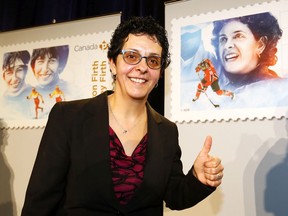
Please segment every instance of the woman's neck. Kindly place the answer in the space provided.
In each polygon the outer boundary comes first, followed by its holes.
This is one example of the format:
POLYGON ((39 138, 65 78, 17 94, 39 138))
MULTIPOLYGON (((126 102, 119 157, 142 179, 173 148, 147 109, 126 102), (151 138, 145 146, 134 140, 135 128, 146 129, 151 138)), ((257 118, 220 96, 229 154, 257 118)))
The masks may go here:
POLYGON ((108 99, 110 107, 116 112, 121 113, 121 115, 128 116, 137 116, 141 114, 142 112, 146 111, 146 100, 141 99, 141 100, 136 99, 132 98, 128 95, 124 95, 115 91, 114 93, 108 96, 108 99))
POLYGON ((147 117, 146 106, 143 102, 139 103, 139 101, 135 100, 129 100, 122 97, 118 97, 115 93, 108 96, 109 119, 109 124, 119 136, 121 140, 121 136, 130 137, 132 131, 135 137, 135 132, 138 131, 136 135, 141 137, 147 131, 147 127, 145 126, 147 121, 147 117))

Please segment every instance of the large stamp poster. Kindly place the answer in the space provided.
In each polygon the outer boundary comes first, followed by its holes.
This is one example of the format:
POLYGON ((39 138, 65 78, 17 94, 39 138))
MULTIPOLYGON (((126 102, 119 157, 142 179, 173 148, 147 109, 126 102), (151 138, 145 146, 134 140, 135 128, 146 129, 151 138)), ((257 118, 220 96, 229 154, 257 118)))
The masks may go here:
POLYGON ((171 114, 172 120, 180 122, 185 121, 213 121, 264 118, 275 118, 287 117, 288 109, 288 21, 288 1, 274 1, 259 4, 191 16, 172 19, 171 24, 171 52, 172 56, 171 71, 171 88, 172 92, 171 105, 171 114))
MULTIPOLYGON (((78 28, 78 34, 68 35, 64 37, 44 38, 29 40, 24 43, 16 42, 1 46, 0 53, 0 63, 2 67, 1 75, 0 90, 1 94, 0 101, 0 117, 8 127, 32 127, 45 126, 50 111, 54 104, 61 101, 67 101, 86 98, 95 96, 108 89, 112 89, 112 79, 107 58, 107 52, 112 32, 120 21, 119 15, 116 23, 114 19, 104 19, 105 22, 109 22, 108 26, 114 23, 112 27, 101 31, 97 24, 97 20, 91 23, 91 33, 82 34, 81 29, 81 23, 76 27, 69 24, 63 24, 62 31, 69 31, 69 27, 78 28)), ((23 33, 23 37, 40 33, 32 29, 23 33)), ((39 32, 45 34, 45 27, 39 32)))

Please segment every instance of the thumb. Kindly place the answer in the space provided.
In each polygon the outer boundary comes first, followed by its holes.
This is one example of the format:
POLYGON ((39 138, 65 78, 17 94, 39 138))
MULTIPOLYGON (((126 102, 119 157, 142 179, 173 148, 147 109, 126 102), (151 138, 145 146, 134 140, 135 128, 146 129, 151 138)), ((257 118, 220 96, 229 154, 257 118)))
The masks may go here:
POLYGON ((208 158, 208 155, 211 149, 212 145, 212 138, 211 136, 207 136, 204 143, 203 147, 200 153, 202 156, 207 156, 208 158))

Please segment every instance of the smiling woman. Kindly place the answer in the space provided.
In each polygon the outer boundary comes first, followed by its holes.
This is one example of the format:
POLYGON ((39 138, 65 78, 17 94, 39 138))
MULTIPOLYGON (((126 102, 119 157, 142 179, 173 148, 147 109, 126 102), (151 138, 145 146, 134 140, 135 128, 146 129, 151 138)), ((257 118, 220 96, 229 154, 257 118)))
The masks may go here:
POLYGON ((242 86, 262 80, 277 78, 279 78, 278 74, 268 68, 268 67, 276 64, 277 60, 277 43, 282 35, 282 31, 279 26, 277 19, 272 14, 267 12, 240 17, 217 21, 214 21, 213 26, 214 24, 212 44, 215 48, 216 53, 221 65, 221 69, 219 72, 219 82, 221 86, 230 88, 232 90, 242 86))
POLYGON ((27 106, 27 102, 26 97, 31 90, 30 84, 26 83, 26 77, 28 69, 28 65, 30 60, 30 53, 26 50, 22 50, 24 51, 10 52, 4 53, 2 67, 2 77, 5 85, 5 89, 2 93, 2 98, 0 99, 1 109, 2 107, 1 114, 9 112, 10 113, 6 116, 12 119, 16 119, 20 116, 25 113, 29 113, 29 106, 27 106))
POLYGON ((31 67, 35 77, 38 82, 39 85, 43 88, 50 88, 54 89, 55 85, 60 82, 59 81, 59 74, 63 71, 67 61, 69 50, 68 44, 63 46, 60 46, 44 48, 34 49, 32 54, 31 61, 31 67))
POLYGON ((3 66, 2 64, 3 76, 2 74, 3 79, 7 85, 7 88, 4 94, 4 96, 8 96, 15 97, 20 95, 24 91, 27 86, 25 82, 25 78, 27 73, 27 66, 30 59, 30 55, 28 51, 24 50, 26 51, 24 51, 5 53, 3 59, 3 66))
POLYGON ((144 216, 144 215, 163 216, 163 200, 168 208, 180 210, 191 207, 210 195, 222 181, 224 167, 219 158, 210 156, 209 152, 213 141, 209 135, 206 139, 202 149, 187 174, 183 174, 177 125, 158 113, 152 108, 147 100, 150 93, 156 86, 161 74, 170 63, 169 45, 165 29, 161 26, 151 17, 132 17, 127 21, 119 24, 112 36, 108 52, 108 56, 111 72, 114 76, 114 91, 106 91, 96 97, 73 101, 64 101, 56 103, 50 113, 40 145, 36 160, 29 183, 21 216, 90 215, 104 216, 115 215, 144 216))

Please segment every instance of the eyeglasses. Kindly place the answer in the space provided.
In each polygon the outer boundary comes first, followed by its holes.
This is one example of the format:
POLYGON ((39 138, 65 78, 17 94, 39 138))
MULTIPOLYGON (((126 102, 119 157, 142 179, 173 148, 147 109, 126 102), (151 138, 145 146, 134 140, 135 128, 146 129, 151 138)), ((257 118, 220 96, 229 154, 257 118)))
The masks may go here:
POLYGON ((162 64, 163 64, 162 59, 161 57, 157 56, 142 56, 138 53, 134 51, 128 50, 122 50, 121 52, 124 60, 127 64, 134 65, 139 64, 143 57, 144 58, 146 59, 147 66, 151 69, 156 69, 154 70, 161 68, 162 64))

